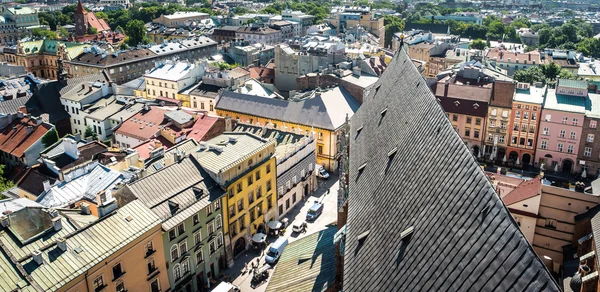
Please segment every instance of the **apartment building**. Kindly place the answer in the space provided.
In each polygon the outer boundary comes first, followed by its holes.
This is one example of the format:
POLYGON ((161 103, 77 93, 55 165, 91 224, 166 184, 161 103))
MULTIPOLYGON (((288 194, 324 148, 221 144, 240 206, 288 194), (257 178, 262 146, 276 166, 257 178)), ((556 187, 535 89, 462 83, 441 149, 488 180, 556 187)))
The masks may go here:
POLYGON ((342 12, 336 14, 331 18, 327 20, 337 28, 337 33, 351 33, 359 27, 364 28, 366 32, 368 32, 379 38, 379 46, 384 48, 385 32, 384 20, 382 16, 377 15, 366 6, 355 7, 345 6, 342 12))
POLYGON ((236 39, 243 39, 247 41, 251 44, 277 44, 282 42, 282 32, 268 27, 249 26, 245 26, 239 28, 236 32, 236 39))
MULTIPOLYGON (((155 99, 158 97, 164 97, 176 100, 179 100, 180 94, 181 91, 196 84, 205 73, 207 65, 206 59, 199 62, 197 61, 193 63, 187 62, 174 62, 168 61, 164 63, 160 63, 148 73, 144 74, 144 78, 146 83, 146 97, 150 99, 155 99)), ((184 107, 189 107, 189 99, 182 100, 184 107)))
POLYGON ((211 38, 215 40, 216 42, 220 44, 222 43, 226 43, 233 40, 237 38, 236 33, 236 31, 240 29, 242 27, 238 26, 222 26, 224 27, 216 28, 214 29, 212 35, 211 33, 211 38))
POLYGON ((4 128, 0 131, 0 163, 6 166, 10 170, 17 166, 32 166, 36 164, 41 152, 45 147, 43 142, 43 138, 48 132, 56 130, 54 125, 44 122, 41 118, 23 114, 22 112, 18 112, 15 118, 4 128))
POLYGON ((535 51, 524 53, 512 52, 503 48, 495 48, 488 51, 485 56, 485 60, 490 63, 501 68, 501 69, 506 70, 509 76, 512 76, 516 70, 521 70, 526 69, 532 66, 539 66, 541 63, 541 57, 539 52, 535 51))
POLYGON ((126 186, 119 196, 120 201, 128 201, 137 199, 151 209, 162 221, 162 243, 164 247, 164 256, 168 263, 167 268, 170 287, 175 291, 208 291, 212 281, 217 280, 220 273, 226 266, 226 259, 224 247, 223 208, 225 201, 223 189, 203 170, 196 158, 174 152, 175 159, 174 163, 146 177, 136 181, 126 186))
POLYGON ((506 149, 509 144, 509 134, 512 123, 510 119, 513 99, 515 92, 515 84, 513 80, 509 79, 503 80, 494 80, 492 87, 492 93, 490 99, 487 116, 486 126, 484 135, 485 139, 484 143, 486 148, 492 148, 497 160, 502 160, 506 153, 506 149))
POLYGON ((136 200, 120 208, 110 215, 100 220, 85 208, 70 210, 47 209, 35 203, 2 216, 2 228, 0 232, 1 247, 2 251, 0 265, 5 275, 0 285, 4 291, 10 291, 18 287, 23 290, 40 291, 147 291, 156 292, 169 290, 169 285, 161 235, 161 219, 140 202, 136 200))
MULTIPOLYGON (((88 113, 83 110, 85 106, 92 104, 104 97, 108 96, 112 91, 112 89, 108 83, 96 81, 97 82, 83 82, 74 87, 69 91, 61 95, 60 98, 61 103, 71 117, 71 129, 73 134, 77 134, 84 135, 88 126, 86 119, 88 113)), ((104 135, 102 131, 96 131, 97 134, 104 135)))
POLYGON ((538 142, 540 121, 542 117, 542 108, 547 88, 539 83, 532 87, 530 84, 518 83, 513 102, 513 107, 510 113, 510 121, 512 125, 509 129, 509 135, 507 151, 507 162, 512 163, 516 166, 521 166, 530 165, 536 167, 540 166, 538 162, 534 160, 536 149, 538 142))
POLYGON ((4 46, 16 44, 20 40, 31 35, 32 28, 45 28, 45 26, 40 26, 37 10, 28 7, 24 7, 20 5, 16 5, 11 7, 2 6, 2 13, 3 21, 0 25, 0 44, 4 46))
POLYGON ((296 132, 288 132, 270 127, 261 127, 243 123, 238 123, 233 131, 238 132, 245 132, 254 134, 263 138, 276 141, 277 145, 275 154, 277 171, 277 195, 278 213, 277 220, 283 217, 300 202, 304 202, 317 187, 317 183, 315 167, 315 154, 316 146, 314 137, 305 135, 297 130, 296 132))
POLYGON ((179 27, 188 26, 192 22, 199 22, 206 19, 210 18, 210 14, 199 12, 184 12, 178 11, 173 14, 167 15, 163 15, 153 20, 153 23, 161 24, 167 27, 179 27))
POLYGON ((580 172, 580 165, 577 160, 588 99, 587 82, 574 80, 559 79, 556 88, 548 90, 542 110, 542 114, 539 129, 538 144, 536 148, 535 160, 540 166, 543 162, 545 169, 550 169, 567 173, 580 172))
POLYGON ((223 214, 224 234, 226 234, 225 245, 228 264, 232 264, 233 258, 248 248, 252 243, 251 238, 257 233, 264 233, 268 231, 266 226, 268 222, 277 218, 276 184, 275 141, 270 141, 248 133, 232 132, 228 132, 202 143, 194 155, 201 166, 226 192, 223 207, 225 208, 223 214))
POLYGON ((144 48, 138 48, 113 52, 107 52, 102 49, 95 47, 88 49, 84 49, 84 52, 66 62, 66 67, 69 77, 75 77, 104 72, 117 84, 121 84, 126 83, 142 76, 149 70, 151 70, 155 67, 155 63, 174 59, 192 61, 209 57, 216 53, 217 49, 217 42, 203 36, 179 40, 170 41, 144 48))
POLYGON ((337 138, 345 121, 346 117, 350 118, 361 105, 343 87, 335 87, 330 89, 310 91, 306 92, 304 96, 297 101, 277 99, 244 94, 228 91, 222 92, 216 105, 217 112, 219 116, 232 118, 250 124, 260 126, 266 126, 287 131, 316 136, 316 163, 324 166, 328 171, 333 172, 337 171, 337 162, 336 158, 337 152, 337 138), (266 112, 264 108, 270 108, 266 112))
MULTIPOLYGON (((108 151, 109 147, 101 142, 97 141, 86 142, 80 139, 81 135, 67 135, 52 145, 46 148, 40 153, 41 157, 38 161, 45 166, 46 170, 52 175, 62 181, 67 180, 67 174, 77 170, 87 165, 86 172, 90 170, 90 167, 94 167, 94 162, 100 154, 108 151)), ((69 179, 74 179, 72 174, 69 179)), ((36 193, 36 198, 41 193, 36 193)), ((48 191, 48 188, 44 188, 44 191, 48 191)), ((77 175, 82 175, 80 171, 77 175)), ((41 181, 37 183, 43 183, 41 181)))
POLYGON ((314 24, 314 16, 309 14, 304 13, 300 11, 286 10, 281 12, 282 20, 290 22, 294 22, 299 24, 301 31, 296 31, 295 34, 298 35, 306 35, 308 28, 314 24))

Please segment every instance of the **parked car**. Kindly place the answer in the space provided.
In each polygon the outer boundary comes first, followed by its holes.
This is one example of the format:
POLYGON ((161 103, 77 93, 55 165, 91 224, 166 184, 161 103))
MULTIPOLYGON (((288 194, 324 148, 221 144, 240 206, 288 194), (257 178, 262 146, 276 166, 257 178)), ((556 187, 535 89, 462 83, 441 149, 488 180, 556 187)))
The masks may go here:
POLYGON ((303 221, 294 221, 292 227, 292 231, 298 233, 302 233, 306 231, 307 223, 303 221))
POLYGON ((307 221, 313 221, 317 219, 321 214, 323 209, 323 204, 316 202, 309 208, 306 218, 307 221))
POLYGON ((265 259, 265 261, 269 264, 273 264, 277 262, 288 243, 288 239, 286 238, 282 237, 278 239, 270 246, 270 247, 267 252, 265 259))
POLYGON ((329 178, 329 174, 324 168, 322 165, 319 165, 317 169, 317 176, 324 179, 328 179, 329 178))
POLYGON ((241 291, 238 287, 230 283, 226 282, 221 282, 218 286, 213 289, 212 292, 237 292, 241 291))

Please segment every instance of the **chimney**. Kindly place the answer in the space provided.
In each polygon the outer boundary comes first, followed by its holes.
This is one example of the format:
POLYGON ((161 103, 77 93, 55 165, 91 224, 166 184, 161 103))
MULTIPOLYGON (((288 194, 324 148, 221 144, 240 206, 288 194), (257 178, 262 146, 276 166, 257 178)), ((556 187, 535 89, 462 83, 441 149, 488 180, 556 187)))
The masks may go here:
POLYGON ((86 203, 81 203, 83 204, 80 204, 81 213, 84 215, 89 215, 91 214, 90 209, 90 204, 86 203))
POLYGON ((55 231, 60 231, 62 228, 62 224, 61 217, 57 217, 52 219, 52 224, 55 231))
POLYGON ((3 228, 4 227, 8 227, 10 225, 10 221, 8 216, 1 216, 0 218, 0 222, 3 228))
POLYGON ((38 249, 37 249, 33 251, 31 255, 34 260, 38 265, 42 265, 43 264, 43 260, 41 251, 38 249))
POLYGON ((57 245, 60 249, 62 252, 67 251, 67 247, 66 240, 64 237, 61 237, 57 239, 57 245))
POLYGON ((99 207, 100 206, 106 201, 106 194, 105 190, 100 190, 96 195, 96 203, 99 207))
POLYGON ((49 208, 51 209, 47 209, 47 211, 48 215, 52 218, 57 218, 58 216, 58 211, 55 209, 49 208))
POLYGON ((88 91, 91 92, 93 90, 91 84, 88 88, 88 91))
POLYGON ((81 89, 84 90, 85 88, 85 84, 82 83, 81 85, 81 89))
POLYGON ((43 180, 43 184, 44 190, 45 192, 49 191, 51 187, 50 182, 49 180, 45 180, 44 182, 43 180))

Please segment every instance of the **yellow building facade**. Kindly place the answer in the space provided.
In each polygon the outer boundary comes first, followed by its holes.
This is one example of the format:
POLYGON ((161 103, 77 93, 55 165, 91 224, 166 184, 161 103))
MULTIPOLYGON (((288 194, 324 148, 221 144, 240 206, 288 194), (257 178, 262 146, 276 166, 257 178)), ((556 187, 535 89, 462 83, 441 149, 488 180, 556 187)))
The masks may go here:
POLYGON ((297 124, 250 115, 236 112, 228 111, 217 108, 216 111, 219 116, 224 117, 228 116, 233 119, 239 120, 252 125, 267 125, 277 129, 281 129, 285 131, 290 131, 296 133, 310 134, 312 132, 316 140, 316 164, 321 165, 327 170, 332 172, 337 169, 337 162, 335 158, 337 151, 337 139, 336 131, 297 124))

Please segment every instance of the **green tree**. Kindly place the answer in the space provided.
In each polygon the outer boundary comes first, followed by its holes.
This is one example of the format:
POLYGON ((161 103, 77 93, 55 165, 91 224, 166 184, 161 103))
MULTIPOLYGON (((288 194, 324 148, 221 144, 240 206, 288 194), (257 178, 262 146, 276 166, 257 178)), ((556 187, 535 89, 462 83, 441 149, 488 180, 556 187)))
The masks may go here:
POLYGON ((247 8, 239 6, 238 6, 234 8, 233 11, 235 15, 240 15, 248 13, 250 11, 247 8))
POLYGON ((104 12, 100 11, 94 13, 97 18, 99 19, 103 19, 107 20, 108 18, 108 14, 104 12))
POLYGON ((469 48, 472 49, 482 50, 485 49, 486 45, 486 43, 485 41, 480 39, 476 39, 469 44, 469 48))
POLYGON ((66 28, 62 27, 60 27, 59 32, 60 37, 69 37, 70 35, 70 34, 67 30, 66 28))
POLYGON ((553 80, 559 75, 561 71, 561 67, 555 63, 553 62, 549 64, 544 64, 540 66, 541 69, 546 79, 553 80))
POLYGON ((141 43, 144 44, 148 43, 146 35, 146 30, 144 24, 144 22, 138 19, 129 22, 126 26, 125 30, 128 37, 128 44, 131 46, 135 46, 141 43))
POLYGON ((37 28, 37 27, 32 29, 32 36, 39 38, 44 38, 54 40, 58 39, 57 38, 57 36, 56 32, 43 29, 41 28, 37 28))
POLYGON ((97 29, 91 26, 89 26, 88 29, 87 33, 91 35, 94 35, 98 33, 97 29))
POLYGON ((96 140, 97 138, 97 133, 93 130, 91 126, 87 126, 84 133, 85 138, 91 138, 92 140, 96 140))
MULTIPOLYGON (((6 191, 14 186, 14 183, 6 178, 4 171, 6 166, 6 165, 1 164, 3 165, 0 165, 0 192, 6 191)), ((1 194, 0 197, 2 197, 1 194)))
POLYGON ((600 58, 600 39, 590 38, 586 38, 578 44, 577 45, 577 50, 583 53, 584 55, 589 56, 596 58, 600 58))
POLYGON ((48 147, 57 142, 59 138, 58 135, 57 131, 54 129, 53 129, 49 131, 42 137, 42 144, 45 146, 43 147, 48 147))
POLYGON ((531 84, 535 82, 545 82, 546 78, 540 67, 536 66, 533 66, 523 70, 519 70, 515 71, 513 78, 517 81, 531 84))
POLYGON ((561 69, 560 74, 558 76, 563 79, 576 79, 576 76, 571 72, 566 69, 561 69))

